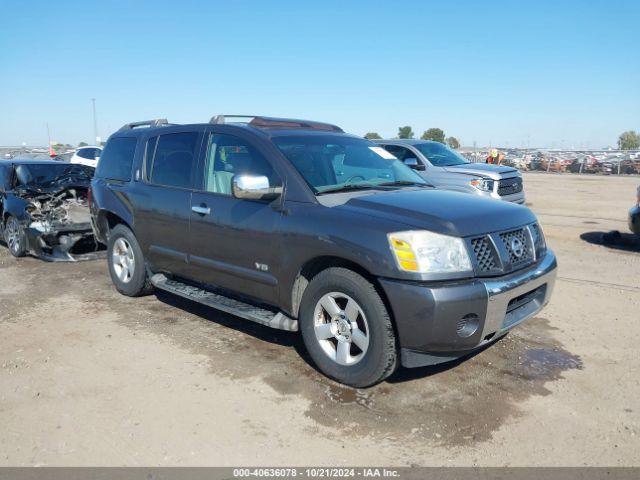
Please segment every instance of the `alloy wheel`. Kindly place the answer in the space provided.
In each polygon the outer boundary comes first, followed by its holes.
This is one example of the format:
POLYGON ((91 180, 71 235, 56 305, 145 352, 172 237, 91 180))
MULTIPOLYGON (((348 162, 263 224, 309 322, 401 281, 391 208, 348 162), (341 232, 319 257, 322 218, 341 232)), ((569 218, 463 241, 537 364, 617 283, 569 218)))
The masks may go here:
POLYGON ((349 366, 358 363, 365 355, 369 346, 369 329, 366 317, 360 305, 352 298, 342 292, 331 292, 322 296, 316 305, 314 312, 314 330, 317 341, 326 355, 335 362, 344 366, 349 366))
POLYGON ((20 243, 20 235, 19 226, 14 218, 10 218, 6 225, 5 230, 5 238, 8 245, 12 252, 18 252, 21 246, 20 243))
POLYGON ((114 243, 112 255, 112 262, 115 273, 119 280, 124 283, 130 282, 135 271, 135 263, 133 250, 128 241, 124 238, 118 238, 114 243))

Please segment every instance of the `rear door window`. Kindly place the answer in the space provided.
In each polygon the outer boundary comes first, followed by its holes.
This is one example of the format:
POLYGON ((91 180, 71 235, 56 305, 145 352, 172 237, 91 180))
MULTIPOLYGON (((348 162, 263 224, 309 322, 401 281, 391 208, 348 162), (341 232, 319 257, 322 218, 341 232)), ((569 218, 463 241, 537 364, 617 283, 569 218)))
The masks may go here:
POLYGON ((109 140, 102 153, 100 161, 96 169, 96 177, 112 180, 127 181, 131 180, 131 173, 137 140, 136 138, 128 137, 122 137, 109 140))
POLYGON ((153 184, 183 188, 192 188, 194 183, 194 177, 196 162, 196 154, 199 136, 199 132, 182 132, 160 135, 149 167, 150 175, 147 179, 153 184))

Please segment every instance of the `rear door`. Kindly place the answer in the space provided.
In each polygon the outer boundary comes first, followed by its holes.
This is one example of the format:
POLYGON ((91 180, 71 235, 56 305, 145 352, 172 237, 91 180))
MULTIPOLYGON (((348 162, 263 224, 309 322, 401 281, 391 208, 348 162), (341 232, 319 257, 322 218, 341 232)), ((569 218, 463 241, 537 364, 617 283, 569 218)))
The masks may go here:
POLYGON ((196 130, 168 132, 149 138, 145 146, 144 173, 144 183, 143 192, 137 202, 136 227, 145 248, 145 254, 154 271, 164 271, 181 276, 189 276, 187 261, 191 198, 196 175, 196 168, 202 133, 196 130))
POLYGON ((277 229, 281 214, 269 201, 238 199, 232 196, 232 180, 235 175, 242 174, 268 176, 271 186, 281 185, 281 177, 260 147, 248 136, 230 134, 222 127, 212 129, 206 134, 203 159, 200 168, 199 191, 194 191, 191 200, 190 261, 196 279, 203 283, 216 285, 268 303, 276 302, 277 280, 273 272, 277 273, 279 266, 279 242, 277 238, 277 229))

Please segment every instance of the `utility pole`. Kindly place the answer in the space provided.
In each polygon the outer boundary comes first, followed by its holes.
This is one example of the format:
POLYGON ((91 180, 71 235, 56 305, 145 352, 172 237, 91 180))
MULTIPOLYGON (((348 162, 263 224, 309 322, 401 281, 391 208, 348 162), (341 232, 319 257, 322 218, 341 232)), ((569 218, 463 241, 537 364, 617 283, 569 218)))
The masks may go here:
POLYGON ((48 139, 48 145, 50 148, 51 144, 51 140, 49 126, 48 122, 46 122, 47 135, 48 139))
POLYGON ((92 103, 93 113, 94 133, 94 138, 97 145, 99 142, 98 131, 97 124, 96 111, 95 102, 95 98, 91 98, 92 103))

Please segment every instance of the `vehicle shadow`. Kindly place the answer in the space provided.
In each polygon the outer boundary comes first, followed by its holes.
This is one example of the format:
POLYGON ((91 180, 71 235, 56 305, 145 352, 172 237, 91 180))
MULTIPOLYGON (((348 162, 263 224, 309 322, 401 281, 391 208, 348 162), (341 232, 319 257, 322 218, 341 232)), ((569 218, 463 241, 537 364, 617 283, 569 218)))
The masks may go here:
POLYGON ((452 369, 467 361, 491 347, 502 341, 508 335, 505 335, 494 341, 490 342, 478 349, 468 354, 454 360, 435 365, 415 368, 409 368, 399 367, 386 381, 393 384, 406 382, 429 377, 452 369))
POLYGON ((592 232, 586 232, 580 235, 581 239, 589 243, 606 247, 614 250, 618 250, 630 252, 640 252, 640 237, 630 233, 622 233, 618 231, 602 232, 594 231, 592 232))
MULTIPOLYGON (((204 319, 253 337, 262 341, 285 347, 293 348, 302 360, 317 372, 324 377, 323 373, 319 370, 309 355, 299 332, 291 332, 275 329, 249 321, 165 291, 156 290, 155 294, 158 300, 171 307, 183 310, 204 319)), ((385 382, 393 384, 408 382, 438 374, 454 368, 499 342, 506 337, 502 337, 469 354, 452 361, 432 366, 420 367, 411 369, 400 366, 385 382)))
POLYGON ((250 321, 182 297, 160 290, 156 290, 155 294, 158 300, 169 306, 180 309, 204 319, 253 337, 262 341, 285 347, 292 347, 306 363, 316 369, 311 359, 308 355, 301 337, 298 333, 275 329, 250 321))

